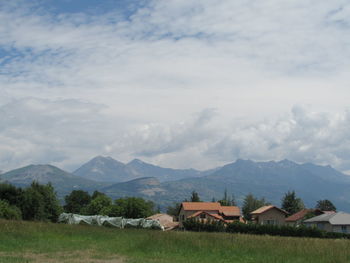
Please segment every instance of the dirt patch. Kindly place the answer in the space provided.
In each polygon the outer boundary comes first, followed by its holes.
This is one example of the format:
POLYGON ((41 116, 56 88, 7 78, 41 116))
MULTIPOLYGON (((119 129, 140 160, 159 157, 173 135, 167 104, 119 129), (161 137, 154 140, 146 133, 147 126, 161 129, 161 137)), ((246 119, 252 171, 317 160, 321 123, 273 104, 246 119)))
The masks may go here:
POLYGON ((46 253, 34 253, 30 252, 20 253, 4 253, 0 252, 0 262, 3 262, 2 259, 12 259, 10 258, 16 259, 16 262, 21 262, 23 258, 23 262, 48 263, 62 263, 60 262, 69 263, 126 263, 125 258, 117 255, 106 255, 102 256, 92 250, 85 250, 81 251, 68 252, 46 253))

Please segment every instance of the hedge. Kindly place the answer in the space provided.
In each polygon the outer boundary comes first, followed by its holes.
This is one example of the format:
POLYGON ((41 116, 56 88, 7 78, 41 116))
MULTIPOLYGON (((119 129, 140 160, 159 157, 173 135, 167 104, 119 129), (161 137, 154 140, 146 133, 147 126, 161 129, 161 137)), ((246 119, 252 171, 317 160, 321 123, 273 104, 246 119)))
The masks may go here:
POLYGON ((350 239, 350 235, 349 234, 329 232, 323 231, 316 228, 309 227, 303 226, 298 227, 288 226, 265 225, 253 224, 246 224, 238 222, 231 223, 226 225, 219 221, 203 221, 195 219, 187 219, 183 224, 185 229, 190 231, 217 232, 239 233, 246 234, 263 235, 280 236, 301 237, 324 238, 341 238, 350 239))

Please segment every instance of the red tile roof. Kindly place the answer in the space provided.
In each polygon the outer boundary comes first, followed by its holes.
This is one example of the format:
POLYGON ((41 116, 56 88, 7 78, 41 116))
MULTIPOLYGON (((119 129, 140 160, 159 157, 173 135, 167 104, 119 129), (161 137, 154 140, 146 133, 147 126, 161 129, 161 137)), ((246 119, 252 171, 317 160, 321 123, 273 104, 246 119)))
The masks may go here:
POLYGON ((258 209, 250 213, 250 214, 254 215, 255 214, 260 214, 264 213, 269 210, 274 208, 286 214, 288 214, 288 212, 273 205, 267 205, 269 206, 265 206, 261 207, 258 209))
POLYGON ((286 222, 294 222, 302 219, 309 213, 314 211, 314 209, 303 209, 298 212, 290 216, 285 219, 286 222))
POLYGON ((239 207, 235 206, 221 206, 220 209, 220 213, 221 213, 225 216, 239 216, 241 215, 239 207))
POLYGON ((193 211, 197 210, 200 211, 205 211, 203 210, 210 211, 220 211, 221 206, 220 203, 216 202, 182 202, 182 206, 184 210, 193 211))
POLYGON ((195 213, 188 217, 191 218, 196 217, 201 214, 204 213, 209 216, 213 217, 220 220, 223 220, 222 216, 221 216, 218 214, 211 214, 204 211, 199 211, 195 213))

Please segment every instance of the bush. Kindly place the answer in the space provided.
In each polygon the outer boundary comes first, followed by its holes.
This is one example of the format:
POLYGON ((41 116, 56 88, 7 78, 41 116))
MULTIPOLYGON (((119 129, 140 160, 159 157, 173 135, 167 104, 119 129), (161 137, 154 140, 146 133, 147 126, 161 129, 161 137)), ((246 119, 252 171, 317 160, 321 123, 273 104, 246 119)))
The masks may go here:
POLYGON ((224 232, 225 230, 225 226, 223 222, 214 220, 203 221, 193 218, 189 219, 187 219, 187 220, 183 222, 184 228, 187 230, 195 231, 200 232, 224 232))
POLYGON ((18 220, 22 219, 22 217, 21 212, 19 208, 15 206, 11 206, 8 202, 4 200, 0 200, 0 218, 2 218, 10 220, 18 220))
POLYGON ((255 224, 245 224, 238 222, 231 223, 226 225, 218 221, 210 222, 205 222, 195 219, 188 219, 183 223, 185 230, 196 231, 217 232, 221 232, 225 231, 231 233, 237 233, 248 234, 261 235, 282 236, 301 237, 324 238, 343 238, 350 239, 350 235, 342 233, 327 232, 320 230, 316 228, 312 228, 304 226, 297 227, 289 226, 263 225, 255 224))

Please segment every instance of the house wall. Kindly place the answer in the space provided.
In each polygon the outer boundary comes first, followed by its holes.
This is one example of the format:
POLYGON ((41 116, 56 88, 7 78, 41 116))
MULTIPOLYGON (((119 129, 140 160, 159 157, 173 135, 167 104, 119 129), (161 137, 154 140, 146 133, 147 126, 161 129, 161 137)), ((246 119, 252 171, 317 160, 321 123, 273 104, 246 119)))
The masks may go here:
POLYGON ((255 215, 255 218, 257 218, 257 223, 260 224, 267 224, 267 220, 274 220, 276 225, 284 225, 285 223, 285 214, 280 211, 277 209, 273 208, 261 214, 257 215, 255 215))
MULTIPOLYGON (((184 210, 183 207, 182 207, 179 214, 179 227, 182 228, 183 226, 183 221, 187 219, 190 216, 199 211, 199 210, 184 210)), ((210 214, 217 214, 220 212, 217 210, 213 211, 212 209, 211 211, 205 210, 200 210, 206 212, 210 214)))
POLYGON ((332 227, 332 231, 334 232, 345 233, 350 234, 350 225, 333 225, 332 227), (346 228, 345 229, 345 231, 343 231, 342 227, 346 228))
POLYGON ((309 227, 314 227, 319 229, 322 230, 329 232, 333 232, 333 228, 331 224, 328 222, 318 222, 313 223, 306 223, 305 225, 309 227))

